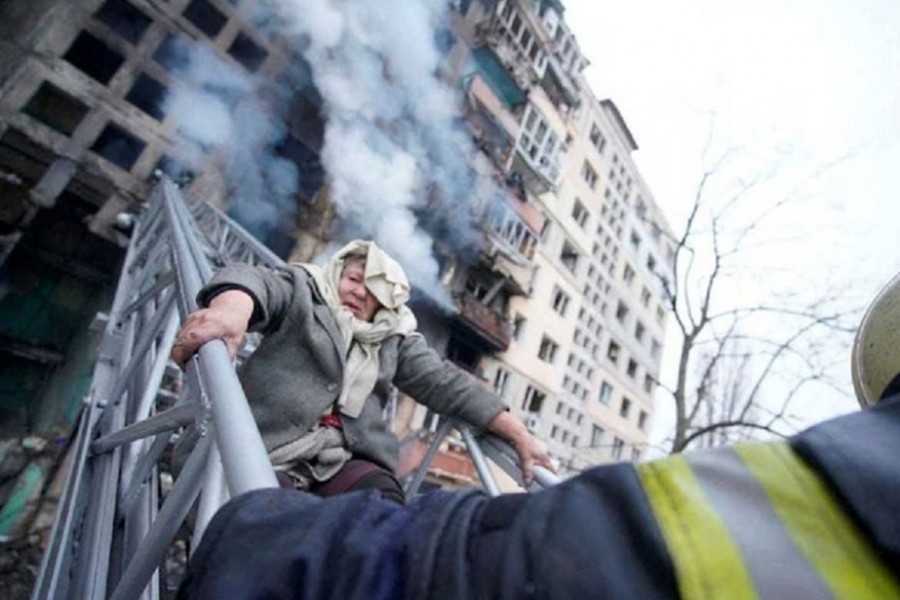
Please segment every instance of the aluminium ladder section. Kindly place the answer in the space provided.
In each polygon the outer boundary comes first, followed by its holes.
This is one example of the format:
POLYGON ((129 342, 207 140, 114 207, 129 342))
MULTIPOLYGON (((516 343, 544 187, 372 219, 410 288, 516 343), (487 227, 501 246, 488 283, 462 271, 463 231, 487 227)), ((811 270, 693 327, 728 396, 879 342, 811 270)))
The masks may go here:
MULTIPOLYGON (((200 497, 192 523, 194 547, 212 515, 230 496, 278 484, 224 344, 217 340, 204 345, 188 365, 185 375, 172 367, 169 356, 179 324, 196 307, 194 299, 199 288, 212 274, 213 266, 237 262, 279 267, 283 262, 219 210, 200 200, 186 205, 177 187, 163 176, 155 187, 149 204, 137 220, 100 347, 92 383, 79 420, 68 473, 32 598, 112 599, 160 598, 160 577, 158 569, 195 501, 200 497), (161 477, 174 440, 180 436, 198 439, 160 504, 161 477)), ((459 428, 486 489, 492 495, 500 493, 484 458, 489 457, 516 479, 520 476, 511 447, 493 436, 474 437, 464 426, 445 419, 421 465, 406 489, 410 497, 416 492, 441 441, 453 426, 459 428)), ((545 486, 556 482, 555 475, 536 467, 536 482, 545 486)))

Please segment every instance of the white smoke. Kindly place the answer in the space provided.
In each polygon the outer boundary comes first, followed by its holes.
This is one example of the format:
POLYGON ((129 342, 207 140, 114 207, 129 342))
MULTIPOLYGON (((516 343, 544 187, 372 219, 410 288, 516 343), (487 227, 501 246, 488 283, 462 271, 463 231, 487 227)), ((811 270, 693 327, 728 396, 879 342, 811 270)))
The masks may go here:
MULTIPOLYGON (((313 84, 322 100, 321 115, 325 122, 324 144, 320 155, 340 221, 337 243, 356 236, 373 239, 404 266, 413 285, 436 299, 446 301, 433 251, 435 237, 445 247, 472 256, 479 246, 468 203, 477 186, 470 164, 474 150, 459 117, 459 97, 439 77, 443 57, 435 42, 435 34, 448 18, 446 2, 439 0, 264 0, 256 17, 273 34, 289 42, 308 64, 313 84)), ((282 138, 288 98, 310 81, 297 81, 293 71, 283 72, 278 81, 250 76, 198 45, 192 50, 166 105, 167 112, 176 115, 181 135, 205 149, 214 147, 227 161, 226 175, 236 199, 238 220, 253 219, 261 222, 255 234, 281 219, 293 218, 297 173, 292 164, 274 152, 282 138)))
POLYGON ((441 293, 438 264, 432 253, 432 236, 436 234, 460 249, 477 247, 467 201, 475 183, 469 164, 472 148, 465 131, 457 125, 458 97, 439 77, 442 57, 434 41, 438 27, 447 17, 446 2, 397 0, 272 0, 268 5, 285 25, 287 35, 296 40, 311 68, 313 81, 322 98, 326 125, 325 142, 321 157, 332 187, 332 196, 348 235, 371 237, 402 263, 414 283, 432 295, 441 293), (428 232, 422 228, 423 219, 429 222, 428 232))
POLYGON ((298 173, 293 163, 277 154, 276 148, 285 135, 282 102, 282 97, 274 86, 230 64, 203 45, 184 45, 174 49, 181 54, 178 66, 174 68, 175 82, 165 100, 163 110, 177 121, 181 153, 188 158, 194 168, 201 167, 205 152, 213 149, 222 162, 229 193, 229 212, 252 233, 264 241, 267 234, 281 223, 293 221, 298 183, 298 173))

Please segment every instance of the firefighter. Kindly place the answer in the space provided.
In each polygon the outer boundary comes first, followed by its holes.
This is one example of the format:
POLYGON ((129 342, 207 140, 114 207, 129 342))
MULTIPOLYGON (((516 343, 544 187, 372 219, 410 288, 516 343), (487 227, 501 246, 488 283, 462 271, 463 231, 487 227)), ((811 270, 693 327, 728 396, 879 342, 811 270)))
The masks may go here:
POLYGON ((375 495, 354 494, 324 502, 301 493, 272 490, 252 492, 230 501, 214 518, 192 561, 180 592, 183 598, 642 598, 729 599, 738 598, 900 598, 900 511, 896 508, 900 492, 900 353, 895 351, 900 327, 900 276, 878 296, 861 322, 853 352, 853 379, 863 411, 824 422, 783 441, 745 444, 682 455, 637 465, 621 464, 597 467, 542 492, 488 498, 479 492, 431 493, 402 508, 389 505, 375 495))

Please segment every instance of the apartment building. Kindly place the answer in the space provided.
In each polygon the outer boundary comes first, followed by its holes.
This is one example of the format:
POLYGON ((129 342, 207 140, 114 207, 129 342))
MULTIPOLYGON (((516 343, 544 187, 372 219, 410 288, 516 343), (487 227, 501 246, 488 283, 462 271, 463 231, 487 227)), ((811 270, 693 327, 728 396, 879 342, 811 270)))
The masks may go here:
POLYGON ((562 2, 546 0, 501 0, 499 2, 460 2, 456 29, 461 47, 456 55, 469 57, 463 76, 470 123, 480 147, 508 181, 519 184, 521 201, 537 212, 539 245, 534 259, 535 277, 529 293, 510 299, 511 340, 508 349, 485 358, 482 367, 486 378, 535 435, 543 439, 563 472, 574 472, 602 462, 640 459, 646 451, 665 333, 666 312, 663 283, 672 270, 672 239, 664 216, 631 158, 638 146, 614 102, 597 99, 581 74, 587 62, 565 22, 562 2))

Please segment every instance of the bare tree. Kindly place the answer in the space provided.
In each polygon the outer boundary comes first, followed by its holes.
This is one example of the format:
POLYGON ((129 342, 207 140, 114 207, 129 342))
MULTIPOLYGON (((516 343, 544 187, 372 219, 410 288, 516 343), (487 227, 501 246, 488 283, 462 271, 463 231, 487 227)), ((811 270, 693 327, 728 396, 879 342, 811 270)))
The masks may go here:
MULTIPOLYGON (((720 445, 766 432, 777 435, 792 433, 790 406, 802 389, 813 383, 838 388, 829 350, 835 344, 849 344, 859 310, 841 310, 842 295, 821 285, 813 293, 804 295, 792 287, 770 290, 764 295, 726 293, 754 276, 761 283, 766 274, 747 268, 746 259, 760 249, 786 240, 777 238, 778 227, 801 197, 802 182, 774 198, 769 191, 776 171, 746 178, 728 177, 727 166, 734 153, 724 152, 702 173, 680 235, 673 236, 674 254, 669 275, 657 272, 666 303, 673 316, 679 346, 674 385, 662 387, 673 397, 676 424, 668 450, 679 453, 690 445, 720 445)), ((822 167, 806 179, 815 179, 836 163, 822 167)), ((710 154, 711 132, 703 156, 710 154)))

